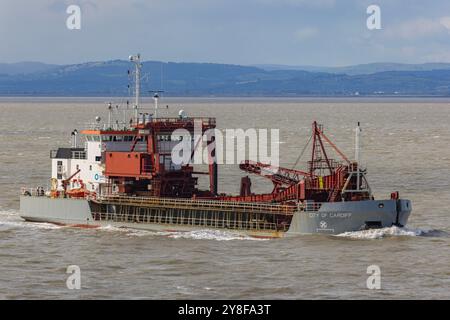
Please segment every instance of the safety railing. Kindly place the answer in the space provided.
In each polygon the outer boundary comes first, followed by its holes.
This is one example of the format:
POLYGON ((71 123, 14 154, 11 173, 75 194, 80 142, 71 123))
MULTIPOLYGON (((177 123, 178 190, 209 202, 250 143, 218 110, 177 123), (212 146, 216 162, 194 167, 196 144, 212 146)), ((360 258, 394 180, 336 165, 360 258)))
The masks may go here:
POLYGON ((30 196, 47 196, 49 191, 48 192, 48 188, 40 187, 32 188, 22 187, 21 190, 21 195, 30 196))
POLYGON ((215 125, 216 123, 216 118, 198 117, 176 118, 177 117, 169 118, 161 118, 157 117, 159 118, 152 118, 151 122, 164 122, 168 123, 189 122, 198 121, 202 123, 202 124, 211 125, 215 125))
POLYGON ((170 225, 177 225, 192 226, 205 227, 222 228, 238 230, 277 230, 277 224, 270 222, 232 219, 193 217, 173 216, 158 214, 138 214, 116 213, 104 213, 94 212, 93 215, 94 219, 98 221, 124 222, 131 223, 150 223, 170 225))
POLYGON ((304 211, 319 211, 322 205, 322 203, 320 202, 306 202, 300 205, 300 209, 304 211))
POLYGON ((147 205, 153 205, 170 206, 180 208, 210 209, 214 208, 218 208, 242 210, 254 212, 267 212, 285 214, 293 214, 297 207, 292 205, 278 204, 255 203, 249 202, 238 202, 214 200, 177 199, 153 197, 133 197, 125 196, 105 195, 97 198, 97 202, 108 202, 106 203, 116 202, 120 204, 147 205))

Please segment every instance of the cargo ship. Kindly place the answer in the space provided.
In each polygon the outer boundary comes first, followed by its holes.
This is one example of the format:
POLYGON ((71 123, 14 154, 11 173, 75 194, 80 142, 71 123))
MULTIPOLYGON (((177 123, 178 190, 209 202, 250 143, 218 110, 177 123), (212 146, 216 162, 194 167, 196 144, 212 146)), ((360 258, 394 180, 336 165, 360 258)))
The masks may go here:
POLYGON ((73 145, 50 151, 52 173, 49 187, 22 188, 20 198, 20 216, 27 221, 51 223, 76 227, 93 228, 109 226, 156 231, 177 232, 205 229, 219 229, 253 237, 274 238, 304 234, 336 234, 367 229, 406 225, 412 209, 411 201, 399 198, 399 192, 393 192, 387 199, 375 200, 366 176, 367 170, 360 165, 359 156, 360 125, 355 130, 355 158, 351 160, 329 139, 321 125, 313 121, 310 139, 312 150, 305 170, 275 166, 271 164, 247 160, 238 165, 245 173, 240 182, 240 192, 237 196, 218 192, 218 165, 216 159, 215 138, 216 118, 190 117, 182 110, 174 117, 158 117, 158 91, 154 95, 154 112, 143 112, 140 101, 141 55, 129 56, 135 70, 129 71, 133 78, 134 104, 132 108, 124 108, 122 121, 113 119, 113 110, 117 115, 118 109, 109 104, 107 122, 103 123, 101 118, 97 116, 91 127, 79 132, 75 130, 71 133, 73 145), (199 143, 205 143, 208 154, 207 170, 195 170, 191 160, 181 164, 172 160, 174 149, 183 139, 193 150, 189 160, 193 158, 199 143), (250 174, 264 177, 273 187, 272 192, 257 194, 252 192, 250 174), (208 184, 202 188, 199 184, 199 179, 202 175, 207 177, 208 184), (340 160, 330 159, 329 147, 339 156, 340 160), (188 134, 183 137, 173 133, 181 129, 188 134), (196 130, 200 131, 201 139, 195 139, 196 130), (79 146, 79 135, 83 136, 83 145, 79 146), (133 117, 126 121, 130 111, 133 117))

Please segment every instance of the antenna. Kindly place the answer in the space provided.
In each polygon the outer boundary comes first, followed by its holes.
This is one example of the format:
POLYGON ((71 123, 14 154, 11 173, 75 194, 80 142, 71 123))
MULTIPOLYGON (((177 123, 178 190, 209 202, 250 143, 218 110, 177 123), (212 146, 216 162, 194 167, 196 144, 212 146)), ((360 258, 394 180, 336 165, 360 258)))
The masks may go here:
POLYGON ((160 77, 161 75, 160 80, 160 87, 162 91, 163 89, 163 76, 164 72, 163 68, 164 64, 162 61, 160 65, 161 68, 160 77))
POLYGON ((154 110, 155 108, 154 115, 155 120, 157 117, 158 103, 160 96, 159 94, 165 92, 161 90, 152 90, 148 92, 151 93, 153 93, 154 105, 154 110))
POLYGON ((357 126, 355 129, 355 160, 357 168, 357 183, 356 187, 359 192, 360 188, 360 142, 360 137, 361 131, 360 122, 358 122, 357 126))
POLYGON ((127 125, 126 121, 128 108, 129 108, 129 102, 127 99, 126 104, 126 108, 123 108, 123 121, 124 129, 126 129, 127 125))
POLYGON ((362 130, 361 130, 360 126, 360 122, 358 122, 357 126, 355 129, 355 162, 359 163, 360 159, 360 135, 362 130))
POLYGON ((139 98, 140 100, 140 79, 141 69, 142 67, 140 54, 136 54, 138 55, 130 55, 129 58, 130 62, 133 62, 135 66, 135 88, 134 86, 135 92, 135 114, 136 124, 138 121, 138 111, 140 103, 139 98))
POLYGON ((72 148, 77 148, 78 142, 77 144, 77 140, 78 130, 76 129, 74 130, 73 130, 71 134, 72 138, 72 148))
POLYGON ((109 102, 108 107, 108 126, 110 130, 112 127, 112 104, 113 103, 109 102))

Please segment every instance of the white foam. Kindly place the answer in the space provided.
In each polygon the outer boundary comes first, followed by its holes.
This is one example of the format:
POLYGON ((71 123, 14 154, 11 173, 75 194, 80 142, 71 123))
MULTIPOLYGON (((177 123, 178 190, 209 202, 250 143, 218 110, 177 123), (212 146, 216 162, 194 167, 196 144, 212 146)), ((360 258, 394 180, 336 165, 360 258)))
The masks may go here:
POLYGON ((122 233, 128 236, 134 236, 138 237, 143 236, 151 236, 158 235, 158 232, 156 232, 148 230, 135 229, 123 227, 119 227, 111 225, 105 225, 107 226, 102 226, 98 228, 96 228, 96 230, 104 232, 122 233))
POLYGON ((233 240, 256 240, 260 241, 265 239, 256 238, 231 232, 232 231, 213 230, 206 229, 202 230, 198 230, 186 232, 181 232, 165 233, 168 237, 176 239, 185 239, 206 240, 228 241, 233 240))
MULTIPOLYGON (((175 239, 218 240, 218 241, 241 240, 267 240, 265 239, 258 239, 243 235, 234 233, 230 231, 212 230, 204 229, 206 230, 199 230, 187 232, 160 232, 119 227, 111 225, 107 225, 94 229, 104 232, 122 233, 131 237, 156 236, 163 236, 175 239)), ((28 222, 22 219, 17 211, 12 209, 10 210, 0 210, 0 226, 3 226, 15 228, 26 228, 49 229, 60 229, 66 227, 48 223, 40 223, 28 222)))
MULTIPOLYGON (((8 210, 1 210, 0 213, 0 217, 5 217, 18 216, 18 212, 15 210, 10 209, 8 210)), ((2 218, 1 220, 3 220, 2 218)))
POLYGON ((15 210, 9 209, 11 210, 0 210, 0 226, 3 226, 19 228, 25 227, 26 228, 51 229, 57 229, 62 228, 62 226, 58 226, 54 224, 48 223, 41 223, 27 222, 20 217, 18 212, 15 210))
POLYGON ((408 236, 412 237, 417 236, 422 236, 428 232, 424 230, 418 229, 407 228, 405 227, 401 228, 396 226, 391 227, 365 230, 352 232, 347 232, 336 235, 338 237, 345 237, 357 239, 379 239, 387 237, 398 236, 408 236))
POLYGON ((129 229, 117 227, 112 225, 105 225, 107 226, 102 226, 96 229, 97 230, 108 232, 129 232, 129 229))
POLYGON ((266 239, 254 238, 249 236, 238 234, 231 231, 227 231, 206 229, 191 231, 155 231, 116 227, 116 226, 107 225, 96 229, 100 231, 113 232, 118 232, 123 233, 131 237, 157 236, 166 237, 174 239, 183 239, 206 240, 228 241, 233 240, 268 240, 266 239))
MULTIPOLYGON (((106 225, 95 230, 107 232, 123 233, 131 237, 156 236, 163 236, 175 239, 212 240, 222 241, 241 240, 250 240, 263 241, 268 239, 255 238, 247 235, 240 234, 225 230, 218 230, 206 229, 183 232, 160 232, 117 227, 110 225, 106 225)), ((437 230, 428 230, 413 228, 392 226, 388 228, 373 229, 351 232, 347 232, 336 235, 338 237, 357 239, 379 239, 388 237, 403 236, 407 237, 424 236, 449 236, 445 232, 437 230)), ((7 210, 0 210, 0 226, 16 228, 56 229, 60 229, 65 227, 49 223, 41 223, 27 222, 20 218, 18 211, 11 209, 7 210)))

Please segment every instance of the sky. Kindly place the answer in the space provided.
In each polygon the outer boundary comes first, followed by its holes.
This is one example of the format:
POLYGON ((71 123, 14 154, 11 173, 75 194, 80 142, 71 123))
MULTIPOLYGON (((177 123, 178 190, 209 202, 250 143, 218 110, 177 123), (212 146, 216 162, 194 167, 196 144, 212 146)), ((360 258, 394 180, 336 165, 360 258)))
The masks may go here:
POLYGON ((131 54, 140 53, 144 60, 153 60, 183 62, 208 62, 250 65, 261 64, 340 66, 377 62, 421 63, 428 62, 450 62, 450 0, 219 0, 0 0, 0 62, 38 61, 55 64, 68 64, 102 60, 125 59, 131 54), (367 28, 367 6, 377 4, 381 11, 381 30, 371 30, 367 28), (66 12, 68 5, 78 5, 81 10, 81 30, 69 30, 65 24, 70 15, 66 12))

